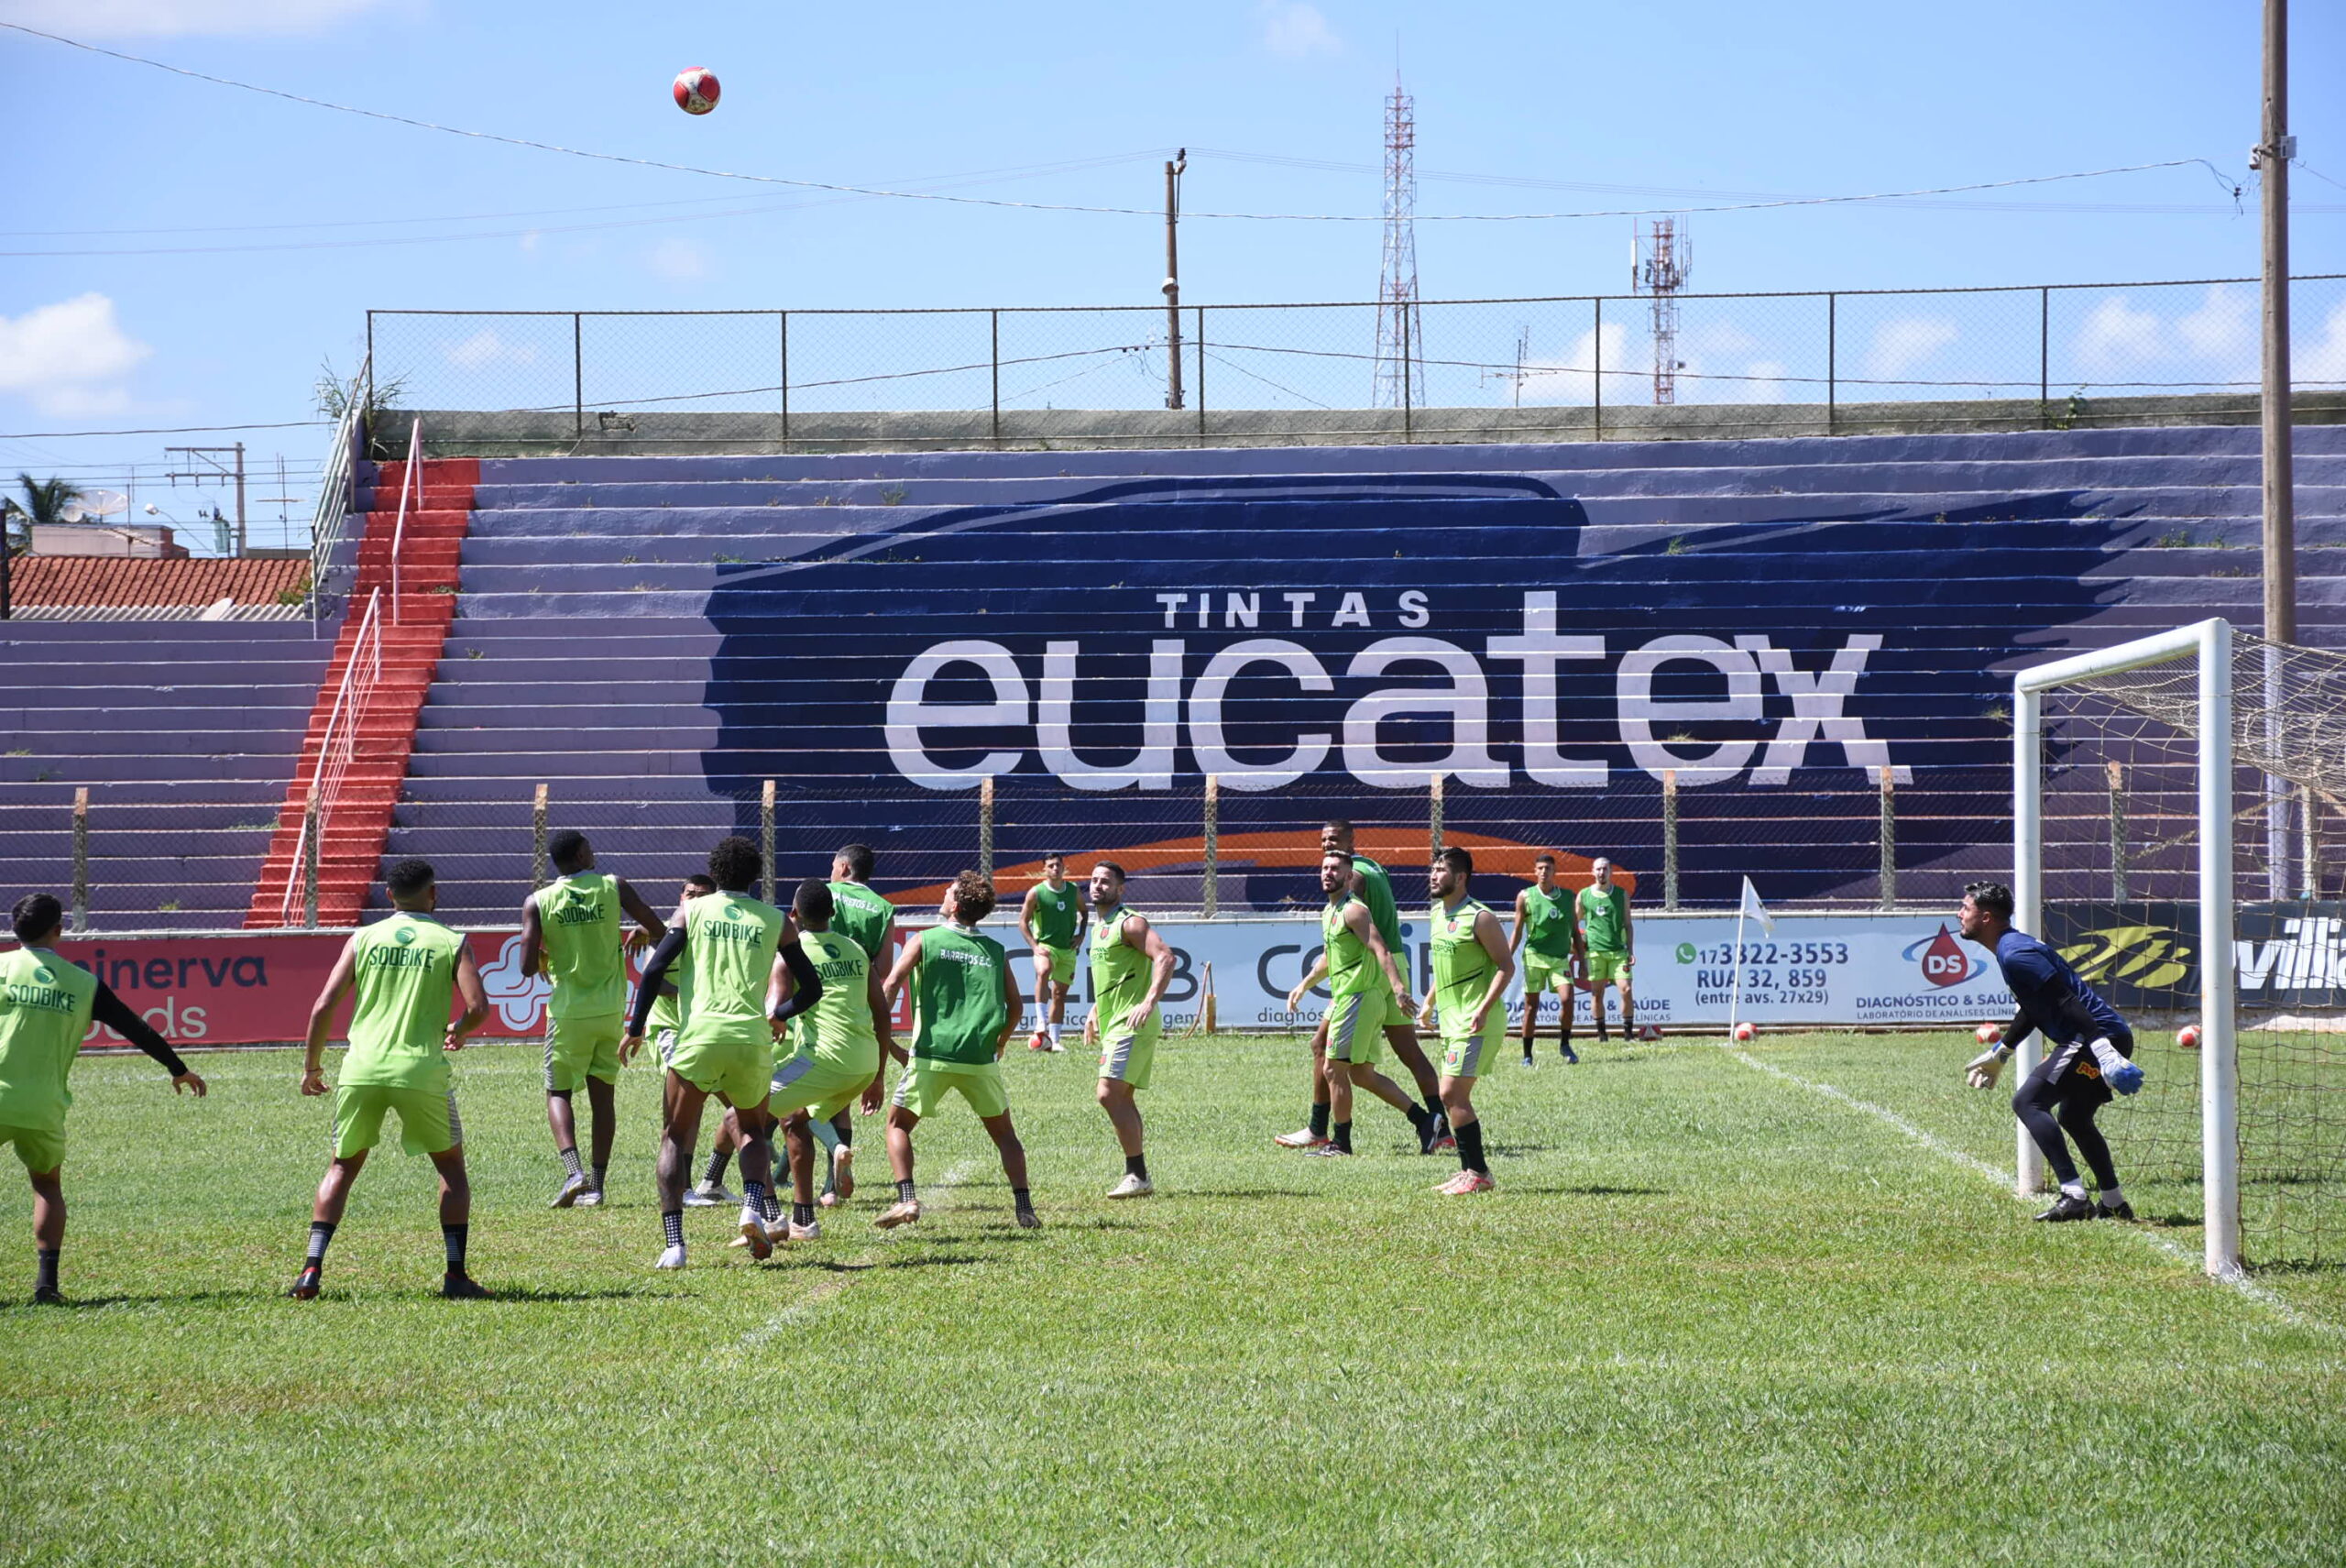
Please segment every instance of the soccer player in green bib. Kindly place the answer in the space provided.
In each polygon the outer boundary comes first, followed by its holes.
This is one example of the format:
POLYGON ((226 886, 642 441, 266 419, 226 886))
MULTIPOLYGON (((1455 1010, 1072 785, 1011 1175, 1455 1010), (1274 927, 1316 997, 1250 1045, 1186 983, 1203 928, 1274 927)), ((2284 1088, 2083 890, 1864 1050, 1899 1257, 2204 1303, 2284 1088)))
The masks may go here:
POLYGON ((559 876, 532 894, 522 905, 520 969, 524 977, 545 972, 551 981, 544 1048, 544 1077, 548 1121, 565 1173, 552 1208, 600 1205, 616 1126, 616 1091, 628 998, 622 915, 654 946, 666 935, 666 926, 626 879, 597 872, 590 844, 582 833, 565 828, 549 835, 546 850, 559 876), (577 1151, 572 1096, 584 1085, 591 1109, 591 1179, 577 1151))
POLYGON ((1576 972, 1583 959, 1580 932, 1572 897, 1555 881, 1556 856, 1544 850, 1534 859, 1534 882, 1518 893, 1509 950, 1521 949, 1525 981, 1521 1031, 1522 1066, 1533 1067, 1538 1015, 1542 998, 1552 992, 1560 1001, 1560 1053, 1566 1065, 1578 1061, 1572 1046, 1576 972))
POLYGON ((973 871, 959 874, 940 902, 940 924, 907 936, 887 976, 882 996, 893 1001, 909 983, 915 1002, 915 1031, 911 1058, 899 1079, 886 1125, 886 1139, 898 1200, 874 1222, 882 1230, 917 1222, 922 1212, 914 1179, 913 1129, 954 1092, 967 1101, 995 1144, 1012 1191, 1015 1222, 1025 1229, 1040 1226, 1030 1196, 1025 1152, 1012 1122, 998 1060, 1018 1025, 1024 1000, 1003 946, 976 929, 996 905, 992 881, 973 871))
POLYGON ((740 1131, 744 1199, 738 1229, 756 1260, 771 1256, 773 1241, 784 1232, 770 1191, 772 1120, 765 1108, 771 1090, 773 1040, 779 1025, 820 1000, 822 981, 791 943, 789 962, 799 989, 787 1002, 769 1012, 768 996, 771 970, 789 932, 787 916, 749 894, 764 868, 758 844, 741 836, 728 836, 710 851, 707 869, 718 891, 692 902, 647 961, 635 994, 620 1051, 623 1063, 641 1050, 651 1009, 668 971, 680 961, 686 966, 690 1003, 663 1082, 664 1124, 656 1175, 664 1245, 654 1267, 672 1270, 687 1266, 682 1217, 688 1167, 706 1102, 712 1094, 733 1111, 740 1131))
POLYGON ((1331 1114, 1330 1135, 1304 1151, 1312 1156, 1352 1156, 1353 1090, 1358 1085, 1406 1113, 1425 1146, 1435 1117, 1375 1068, 1387 1010, 1396 1005, 1412 1013, 1407 984, 1392 951, 1378 930, 1366 901, 1354 893, 1353 857, 1332 847, 1321 858, 1321 881, 1326 902, 1322 916, 1322 949, 1310 969, 1287 999, 1289 1012, 1296 1011, 1323 976, 1329 981, 1330 1002, 1322 1024, 1331 1114))
POLYGON ((298 1300, 317 1297, 324 1256, 368 1153, 380 1142, 386 1113, 397 1113, 403 1149, 430 1157, 440 1178, 439 1210, 446 1262, 441 1294, 455 1299, 486 1297, 466 1269, 470 1191, 448 1053, 457 1052, 487 1016, 488 1002, 478 970, 462 937, 435 919, 436 884, 431 864, 412 858, 396 864, 384 880, 393 914, 353 934, 341 951, 311 1012, 301 1093, 325 1096, 322 1056, 341 999, 355 989, 356 1000, 335 1085, 330 1163, 316 1194, 306 1259, 291 1293, 298 1300), (451 1023, 452 1001, 460 996, 464 1011, 451 1023))
POLYGON ((1429 871, 1433 991, 1428 1005, 1437 1011, 1443 1047, 1441 1091, 1449 1123, 1456 1139, 1461 1168, 1457 1175, 1436 1190, 1449 1196, 1487 1191, 1494 1186, 1485 1159, 1483 1129, 1471 1098, 1474 1080, 1503 1047, 1506 1036, 1506 994, 1516 969, 1511 947, 1497 915, 1468 894, 1474 864, 1469 850, 1447 846, 1434 856, 1429 871))
MULTIPOLYGON (((874 971, 885 974, 893 948, 895 911, 893 902, 869 885, 876 869, 876 857, 870 846, 858 842, 843 846, 834 853, 829 887, 834 898, 833 931, 858 943, 874 971)), ((844 1110, 831 1118, 815 1122, 811 1131, 825 1149, 828 1167, 819 1203, 826 1208, 851 1198, 854 1190, 852 1120, 844 1110)), ((883 1053, 901 1062, 907 1058, 890 1035, 883 1053)), ((874 1017, 875 1031, 882 1021, 874 1017)))
POLYGON ((1066 1001, 1075 972, 1078 953, 1083 948, 1087 917, 1084 891, 1066 881, 1064 854, 1054 850, 1043 859, 1043 879, 1026 892, 1020 912, 1020 928, 1032 951, 1036 978, 1035 998, 1038 1021, 1028 1048, 1035 1051, 1061 1052, 1060 1031, 1066 1001))
MULTIPOLYGON (((794 1200, 786 1234, 792 1242, 819 1237, 813 1178, 814 1126, 827 1123, 860 1100, 866 1113, 877 1112, 882 1097, 883 1049, 893 1046, 889 1011, 882 997, 880 973, 859 942, 830 929, 835 915, 834 894, 824 882, 811 878, 798 885, 794 901, 797 948, 821 981, 821 999, 798 1015, 797 1048, 775 1061, 767 1111, 782 1124, 789 1158, 794 1200)), ((796 982, 786 960, 777 965, 772 999, 777 1007, 789 997, 796 982)))
MULTIPOLYGON (((1322 853, 1343 853, 1352 866, 1350 891, 1365 904, 1384 944, 1404 969, 1408 959, 1389 877, 1379 861, 1355 852, 1354 829, 1347 819, 1329 819, 1321 829, 1322 853)), ((1448 1131, 1442 1119, 1438 1079, 1419 1041, 1410 1010, 1398 1005, 1403 997, 1398 992, 1388 997, 1383 1026, 1387 1042, 1419 1090, 1428 1118, 1421 1129, 1421 1153, 1433 1153, 1448 1146, 1448 1131)), ((1325 1020, 1312 1038, 1312 1098, 1306 1127, 1274 1136, 1277 1145, 1313 1152, 1328 1144, 1331 1093, 1325 1065, 1329 1035, 1325 1020)))
POLYGON ((0 1145, 11 1146, 26 1170, 33 1195, 37 1270, 33 1303, 62 1304, 58 1273, 67 1217, 60 1176, 66 1147, 64 1124, 71 1100, 68 1078, 93 1019, 116 1032, 166 1069, 175 1090, 204 1096, 207 1084, 186 1066, 167 1041, 93 975, 54 953, 63 923, 63 906, 54 895, 35 893, 20 899, 12 909, 11 929, 20 947, 0 956, 0 1145))
POLYGON ((1579 892, 1575 900, 1575 917, 1584 952, 1585 977, 1592 1000, 1598 1039, 1606 1039, 1606 992, 1607 985, 1617 985, 1620 993, 1624 1040, 1635 1038, 1634 1008, 1630 972, 1634 960, 1632 923, 1628 891, 1614 882, 1612 861, 1601 856, 1591 863, 1592 884, 1579 892))
POLYGON ((1145 917, 1124 907, 1125 872, 1117 862, 1102 861, 1093 867, 1087 890, 1092 914, 1089 958, 1091 987, 1101 1049, 1097 1097, 1116 1133, 1125 1161, 1125 1174, 1106 1196, 1120 1200, 1150 1196, 1155 1191, 1146 1168, 1143 1124, 1135 1091, 1147 1088, 1161 1026, 1158 1005, 1177 965, 1176 955, 1145 917))

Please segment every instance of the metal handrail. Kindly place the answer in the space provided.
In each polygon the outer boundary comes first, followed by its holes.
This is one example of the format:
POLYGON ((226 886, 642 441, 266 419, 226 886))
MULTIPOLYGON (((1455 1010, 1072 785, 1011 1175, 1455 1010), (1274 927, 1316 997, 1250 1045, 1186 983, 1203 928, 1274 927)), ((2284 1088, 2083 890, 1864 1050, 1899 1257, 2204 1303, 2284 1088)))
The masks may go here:
POLYGON ((404 531, 412 493, 419 512, 422 506, 421 474, 421 420, 419 416, 412 422, 407 459, 403 471, 400 502, 390 549, 391 619, 393 625, 400 624, 400 579, 404 531))
POLYGON ((280 903, 280 924, 291 926, 305 886, 313 885, 320 852, 344 777, 355 758, 358 729, 380 676, 382 659, 381 588, 373 590, 336 691, 304 800, 303 828, 280 903))
POLYGON ((364 360, 352 380, 341 415, 336 422, 312 518, 309 597, 314 635, 321 618, 324 579, 352 510, 356 464, 364 433, 365 406, 360 388, 371 386, 371 353, 364 360))

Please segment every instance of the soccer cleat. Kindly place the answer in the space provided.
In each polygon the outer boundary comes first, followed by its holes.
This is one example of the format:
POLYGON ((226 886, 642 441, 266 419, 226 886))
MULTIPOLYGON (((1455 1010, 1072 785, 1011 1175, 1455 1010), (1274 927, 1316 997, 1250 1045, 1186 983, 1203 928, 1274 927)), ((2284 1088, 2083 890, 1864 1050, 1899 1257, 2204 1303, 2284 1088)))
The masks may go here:
POLYGON ((1047 1051, 1052 1054, 1064 1054, 1066 1047, 1055 1038, 1049 1041, 1047 1047, 1047 1051))
POLYGON ((1520 1066, 1526 1069, 1533 1069, 1537 1067, 1534 1058, 1529 1054, 1521 1058, 1520 1066))
POLYGON ((794 1220, 787 1220, 783 1223, 782 1230, 783 1239, 793 1244, 818 1240, 822 1234, 819 1219, 801 1225, 794 1220))
POLYGON ((583 1174, 566 1174, 561 1188, 550 1203, 550 1208, 564 1209, 573 1207, 581 1196, 591 1190, 591 1181, 583 1174))
POLYGON ((1469 1195, 1491 1190, 1496 1185, 1489 1177, 1478 1171, 1462 1170, 1459 1174, 1437 1190, 1441 1194, 1451 1196, 1469 1195))
POLYGON ((491 1298, 491 1293, 477 1282, 466 1272, 459 1270, 444 1274, 441 1293, 444 1299, 487 1299, 491 1298))
POLYGON ((1353 1157, 1353 1152, 1323 1138, 1320 1143, 1302 1150, 1307 1157, 1353 1157))
POLYGON ((875 1228, 891 1229, 917 1222, 921 1217, 921 1208, 917 1200, 899 1201, 874 1220, 875 1228))
POLYGON ((681 1245, 672 1245, 665 1247, 653 1266, 656 1270, 681 1270, 687 1266, 686 1249, 681 1245))
POLYGON ((765 1222, 755 1207, 745 1204, 740 1212, 739 1226, 740 1235, 753 1260, 762 1261, 770 1257, 773 1252, 772 1237, 765 1222))
POLYGON ((2059 1196, 2052 1206, 2034 1216, 2037 1222, 2060 1223, 2088 1220, 2092 1217, 2093 1206, 2085 1199, 2066 1194, 2059 1196))
POLYGON ((1455 1153, 1457 1146, 1455 1137, 1445 1129, 1435 1140, 1428 1152, 1436 1154, 1448 1153, 1455 1153))
POLYGON ((300 1272, 294 1284, 288 1293, 291 1299, 301 1300, 313 1299, 318 1296, 321 1287, 321 1269, 312 1265, 304 1266, 300 1272))
POLYGON ((725 1190, 720 1182, 705 1180, 686 1191, 682 1200, 683 1207, 698 1208, 729 1206, 741 1201, 725 1190))
POLYGON ((67 1304, 66 1299, 59 1288, 52 1286, 44 1286, 36 1288, 30 1299, 32 1305, 63 1306, 67 1304))
POLYGON ((1031 1207, 1015 1210, 1014 1221, 1021 1229, 1041 1229, 1041 1222, 1037 1214, 1031 1207))
POLYGON ((1310 1127, 1298 1127, 1294 1132, 1280 1134, 1270 1141, 1284 1149, 1302 1149, 1307 1155, 1328 1141, 1327 1134, 1313 1132, 1310 1127))
POLYGON ((1118 1200, 1146 1197, 1153 1195, 1154 1188, 1150 1180, 1128 1172, 1106 1195, 1109 1199, 1118 1200))
POLYGON ((1580 1059, 1569 1046, 1560 1047, 1560 1056, 1562 1062, 1567 1065, 1578 1065, 1580 1059))
POLYGON ((2136 1218, 2128 1201, 2121 1201, 2115 1205, 2099 1204, 2095 1206, 2094 1218, 2132 1222, 2136 1218))
POLYGON ((852 1168, 854 1146, 842 1143, 833 1155, 831 1188, 834 1195, 834 1204, 845 1201, 852 1197, 855 1188, 852 1168))
POLYGON ((601 1207, 605 1201, 603 1190, 591 1187, 577 1196, 575 1206, 581 1208, 601 1207))

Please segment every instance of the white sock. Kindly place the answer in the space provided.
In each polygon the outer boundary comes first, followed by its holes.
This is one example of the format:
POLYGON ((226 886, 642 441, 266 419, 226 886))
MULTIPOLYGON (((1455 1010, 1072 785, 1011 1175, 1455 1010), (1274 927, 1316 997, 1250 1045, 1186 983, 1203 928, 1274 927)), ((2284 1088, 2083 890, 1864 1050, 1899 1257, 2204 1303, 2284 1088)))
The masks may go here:
POLYGON ((2121 1188, 2114 1185, 2101 1190, 2100 1201, 2105 1208, 2114 1208, 2124 1202, 2124 1198, 2121 1188))
POLYGON ((1059 1043, 1060 1036, 1060 1025, 1054 1023, 1047 1025, 1047 1033, 1049 1042, 1055 1046, 1059 1043))
POLYGON ((2060 1185, 2059 1191, 2062 1196, 2082 1201, 2087 1198, 2086 1190, 2081 1182, 2065 1182, 2060 1185))

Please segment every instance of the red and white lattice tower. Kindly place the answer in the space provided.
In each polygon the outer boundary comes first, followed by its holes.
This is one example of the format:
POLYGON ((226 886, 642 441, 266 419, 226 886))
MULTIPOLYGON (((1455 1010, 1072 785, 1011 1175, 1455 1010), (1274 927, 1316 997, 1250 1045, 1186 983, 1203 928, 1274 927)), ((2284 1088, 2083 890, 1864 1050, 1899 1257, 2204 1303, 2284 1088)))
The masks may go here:
POLYGON ((1374 407, 1422 406, 1425 395, 1418 272, 1414 242, 1415 177, 1414 172, 1414 99, 1403 90, 1397 71, 1396 84, 1386 106, 1384 233, 1375 360, 1374 407))
POLYGON ((1691 239, 1673 217, 1652 219, 1633 242, 1633 291, 1650 297, 1653 354, 1653 402, 1657 405, 1674 404, 1676 373, 1684 367, 1678 356, 1679 297, 1692 271, 1691 239))

